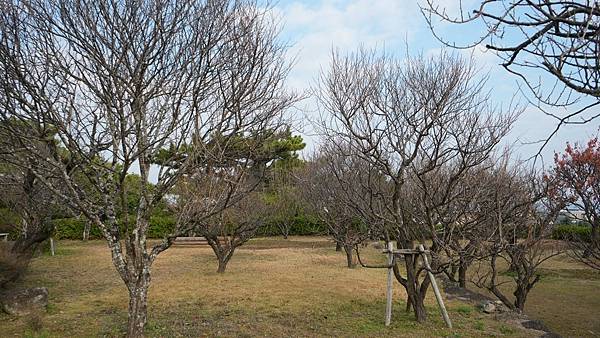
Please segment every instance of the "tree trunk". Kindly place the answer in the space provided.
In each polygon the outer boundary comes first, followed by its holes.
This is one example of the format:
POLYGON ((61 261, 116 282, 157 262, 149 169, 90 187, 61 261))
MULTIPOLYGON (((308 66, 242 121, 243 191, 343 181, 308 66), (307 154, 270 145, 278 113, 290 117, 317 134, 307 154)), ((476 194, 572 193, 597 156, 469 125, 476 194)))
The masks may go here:
POLYGON ((411 301, 415 316, 415 318, 417 322, 422 323, 426 321, 427 319, 427 313, 425 308, 423 299, 421 299, 421 297, 417 295, 416 300, 411 301))
POLYGON ((342 244, 338 241, 336 241, 336 252, 342 251, 342 244))
POLYGON ((508 269, 507 272, 518 272, 518 266, 516 262, 512 261, 511 261, 508 269))
POLYGON ((131 338, 144 336, 144 328, 147 321, 147 295, 150 282, 150 275, 149 270, 145 269, 146 271, 140 276, 136 282, 129 286, 129 298, 128 327, 127 336, 131 338))
POLYGON ((412 309, 412 304, 410 298, 407 298, 406 307, 405 312, 409 313, 412 309))
POLYGON ((287 224, 284 224, 283 234, 283 238, 287 240, 289 236, 290 228, 291 227, 287 224))
MULTIPOLYGON (((586 245, 585 248, 583 255, 583 258, 589 258, 591 255, 594 249, 600 248, 600 232, 598 228, 598 225, 593 223, 591 226, 590 245, 586 245)), ((584 237, 577 240, 581 241, 585 241, 584 237)))
POLYGON ((421 323, 427 321, 427 315, 426 310, 424 304, 424 295, 421 294, 419 286, 419 282, 416 275, 417 269, 417 256, 413 255, 405 255, 405 262, 407 273, 407 279, 406 288, 408 299, 414 311, 416 321, 421 323))
POLYGON ((347 263, 347 267, 350 268, 355 268, 356 266, 356 265, 353 258, 353 247, 350 245, 345 245, 344 248, 345 254, 346 252, 347 263))
POLYGON ((458 281, 456 276, 457 276, 459 264, 452 263, 449 268, 450 271, 448 271, 448 268, 444 270, 448 278, 453 282, 457 282, 458 281))
POLYGON ((228 259, 222 258, 224 259, 219 258, 218 261, 218 266, 217 273, 224 273, 226 270, 227 265, 228 261, 228 259))
POLYGON ((462 288, 466 288, 466 275, 468 267, 468 264, 462 259, 461 259, 458 271, 458 278, 459 286, 462 288))
POLYGON ((217 253, 218 262, 218 266, 217 273, 223 273, 226 271, 227 265, 233 255, 235 248, 231 248, 231 249, 224 250, 217 253))
POLYGON ((83 237, 83 241, 87 241, 89 239, 89 235, 91 230, 91 223, 90 221, 86 221, 84 226, 83 237))
POLYGON ((213 251, 218 260, 218 264, 217 273, 223 273, 226 271, 227 265, 233 255, 235 248, 233 240, 226 240, 225 239, 226 243, 221 244, 219 238, 213 235, 205 234, 203 235, 207 240, 213 251))
POLYGON ((515 303, 514 301, 515 308, 517 312, 522 313, 524 309, 525 301, 526 303, 527 293, 528 293, 524 288, 518 287, 517 288, 514 293, 515 297, 515 303))

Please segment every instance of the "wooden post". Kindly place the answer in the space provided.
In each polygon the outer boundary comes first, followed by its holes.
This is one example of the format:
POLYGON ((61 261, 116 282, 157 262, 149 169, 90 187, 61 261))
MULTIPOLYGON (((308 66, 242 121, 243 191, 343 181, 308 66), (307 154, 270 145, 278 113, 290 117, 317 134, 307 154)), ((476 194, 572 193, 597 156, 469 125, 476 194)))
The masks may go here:
POLYGON ((427 270, 436 299, 443 317, 448 327, 448 328, 452 328, 452 324, 444 304, 441 294, 439 290, 435 279, 433 273, 431 273, 431 268, 429 264, 428 259, 422 244, 418 246, 420 252, 425 266, 427 270))
POLYGON ((55 255, 55 251, 53 238, 50 238, 50 243, 51 255, 53 256, 55 255))
POLYGON ((393 259, 394 255, 393 251, 394 247, 393 242, 389 241, 388 240, 387 245, 388 258, 387 262, 389 266, 388 271, 387 278, 386 301, 385 324, 385 326, 389 326, 391 322, 392 304, 393 269, 391 266, 393 263, 393 259))

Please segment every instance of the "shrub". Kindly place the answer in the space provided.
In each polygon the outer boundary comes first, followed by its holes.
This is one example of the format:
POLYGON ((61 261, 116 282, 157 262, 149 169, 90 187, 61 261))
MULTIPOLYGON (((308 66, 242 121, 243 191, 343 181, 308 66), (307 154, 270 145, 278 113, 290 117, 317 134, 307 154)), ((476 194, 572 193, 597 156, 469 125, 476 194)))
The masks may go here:
POLYGON ((175 228, 176 224, 176 218, 171 215, 154 215, 156 216, 151 216, 150 221, 150 226, 147 235, 150 238, 163 238, 169 234, 172 233, 175 228))
MULTIPOLYGON (((303 236, 314 235, 322 235, 327 233, 327 227, 317 218, 309 214, 302 213, 292 217, 287 220, 290 224, 290 230, 289 235, 303 236)), ((281 233, 276 223, 284 221, 279 217, 272 217, 266 221, 266 224, 257 231, 257 236, 280 236, 281 233)))
MULTIPOLYGON (((67 218, 53 220, 55 227, 55 238, 60 239, 78 240, 82 239, 84 229, 87 219, 67 218)), ((176 221, 175 217, 170 215, 158 215, 150 217, 150 226, 147 235, 148 238, 162 238, 172 232, 175 227, 176 221)), ((97 239, 102 237, 102 233, 98 227, 94 225, 91 226, 89 239, 97 239)))
POLYGON ((327 227, 317 218, 307 214, 301 214, 293 217, 290 233, 292 235, 321 235, 327 233, 327 227))
MULTIPOLYGON (((82 218, 83 219, 73 218, 61 218, 59 219, 55 219, 52 221, 54 225, 55 229, 54 236, 57 239, 72 239, 70 240, 82 239, 83 235, 83 231, 85 227, 87 220, 82 218)), ((102 236, 100 231, 96 226, 91 226, 89 239, 96 239, 102 236)))
POLYGON ((580 240, 584 241, 589 242, 591 238, 591 227, 587 226, 575 225, 559 225, 553 229, 552 235, 553 239, 570 241, 571 240, 580 240))
POLYGON ((13 238, 18 235, 18 229, 14 226, 22 222, 19 216, 11 211, 7 208, 0 208, 0 232, 5 233, 9 233, 9 238, 13 238))

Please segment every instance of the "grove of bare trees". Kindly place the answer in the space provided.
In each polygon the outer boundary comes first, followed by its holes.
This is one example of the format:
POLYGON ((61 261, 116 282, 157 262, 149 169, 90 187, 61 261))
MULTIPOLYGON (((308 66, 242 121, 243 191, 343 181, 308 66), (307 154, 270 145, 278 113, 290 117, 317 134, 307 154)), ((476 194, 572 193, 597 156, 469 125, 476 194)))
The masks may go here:
MULTIPOLYGON (((562 209, 575 205, 585 211, 583 221, 590 223, 590 240, 572 239, 570 253, 596 270, 600 265, 600 148, 595 138, 583 149, 569 146, 564 155, 556 155, 555 167, 543 175, 514 156, 504 140, 525 107, 496 105, 474 61, 446 51, 432 56, 397 56, 363 48, 347 54, 335 50, 310 93, 317 100, 319 116, 314 126, 320 138, 313 155, 302 159, 296 154, 306 146, 300 136, 294 136, 289 110, 304 97, 288 89, 285 82, 291 68, 287 44, 279 39, 280 28, 269 4, 253 0, 145 0, 141 1, 43 0, 0 1, 0 205, 20 220, 11 226, 12 245, 0 245, 0 289, 19 278, 41 244, 56 232, 55 216, 85 219, 84 240, 93 230, 106 242, 113 265, 128 292, 127 337, 144 336, 153 263, 180 236, 204 236, 218 260, 218 273, 224 273, 236 250, 267 226, 274 226, 286 240, 306 215, 316 220, 344 253, 347 267, 368 266, 360 258, 361 245, 368 241, 395 242, 397 249, 387 266, 407 293, 406 306, 420 323, 427 319, 425 300, 434 273, 467 288, 469 282, 493 295, 514 311, 523 312, 529 292, 540 282, 540 265, 565 250, 551 240, 554 223, 562 209), (153 217, 167 209, 174 223, 165 225, 159 241, 149 242, 153 217), (507 293, 506 276, 510 276, 512 296, 507 293), (423 254, 431 256, 431 266, 423 263, 423 254)), ((420 7, 435 35, 435 20, 462 24, 481 20, 486 30, 480 40, 504 59, 504 68, 520 76, 542 104, 564 106, 581 103, 582 108, 566 116, 556 116, 561 124, 598 105, 599 6, 597 2, 519 1, 485 1, 471 14, 454 18, 430 0, 420 7), (531 68, 541 68, 557 81, 547 92, 528 75, 531 68), (507 29, 517 29, 516 42, 502 38, 507 29)), ((577 121, 587 123, 598 115, 577 121)))
MULTIPOLYGON (((147 297, 152 264, 160 253, 169 247, 176 233, 149 249, 147 239, 150 213, 182 177, 211 166, 205 164, 220 160, 223 149, 249 134, 256 135, 268 130, 276 130, 281 126, 284 112, 297 98, 286 91, 282 85, 290 66, 284 58, 285 46, 276 40, 278 29, 268 10, 252 1, 108 1, 48 1, 26 0, 3 2, 0 23, 0 57, 1 77, 0 116, 4 133, 10 134, 14 149, 10 161, 35 177, 44 188, 100 229, 111 253, 114 266, 129 291, 129 313, 128 336, 141 336, 147 319, 147 297), (128 194, 123 181, 130 170, 140 174, 140 198, 135 212, 130 213, 125 206, 128 194), (77 169, 97 194, 87 193, 72 176, 77 169), (17 123, 31 126, 31 132, 25 133, 14 127, 17 123), (150 191, 147 184, 151 179, 156 183, 150 191), (43 143, 43 152, 32 144, 43 143)), ((209 212, 217 215, 226 205, 220 204, 209 212)))
MULTIPOLYGON (((493 151, 507 132, 519 112, 514 109, 504 112, 492 105, 483 87, 486 79, 477 76, 475 67, 467 61, 446 52, 431 58, 409 56, 400 60, 368 50, 361 49, 347 56, 333 52, 330 66, 321 76, 319 84, 315 91, 323 112, 319 127, 325 141, 336 152, 355 162, 361 162, 359 174, 354 175, 351 182, 344 180, 340 171, 334 174, 345 190, 356 190, 364 204, 351 205, 369 226, 376 227, 373 232, 382 233, 386 239, 395 240, 400 249, 416 250, 416 243, 431 237, 437 226, 444 221, 444 214, 438 210, 451 200, 453 187, 459 178, 490 157, 493 151), (443 170, 448 172, 448 180, 442 184, 429 185, 425 182, 443 170)), ((424 298, 430 282, 429 277, 419 278, 425 271, 418 262, 418 255, 406 255, 402 258, 407 274, 402 276, 396 262, 394 269, 397 281, 406 289, 409 305, 413 310, 418 321, 424 321, 426 317, 424 298)))

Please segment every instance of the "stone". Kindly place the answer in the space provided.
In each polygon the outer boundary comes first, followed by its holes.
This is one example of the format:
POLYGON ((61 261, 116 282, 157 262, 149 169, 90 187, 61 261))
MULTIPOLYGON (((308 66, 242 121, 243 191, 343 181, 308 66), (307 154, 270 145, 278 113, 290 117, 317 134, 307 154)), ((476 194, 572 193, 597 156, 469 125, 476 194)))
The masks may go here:
POLYGON ((503 304, 499 305, 497 305, 496 308, 496 312, 504 313, 512 311, 509 308, 503 304))
POLYGON ((549 328, 541 321, 539 320, 526 320, 521 322, 522 326, 528 329, 538 330, 539 331, 550 332, 549 328))
POLYGON ((7 291, 1 296, 0 301, 3 311, 12 315, 23 316, 35 311, 45 309, 48 303, 48 290, 44 287, 36 287, 34 288, 20 289, 7 291))
POLYGON ((487 301, 489 302, 484 302, 481 307, 482 307, 482 312, 490 314, 496 312, 496 306, 494 302, 491 302, 487 301))

